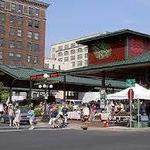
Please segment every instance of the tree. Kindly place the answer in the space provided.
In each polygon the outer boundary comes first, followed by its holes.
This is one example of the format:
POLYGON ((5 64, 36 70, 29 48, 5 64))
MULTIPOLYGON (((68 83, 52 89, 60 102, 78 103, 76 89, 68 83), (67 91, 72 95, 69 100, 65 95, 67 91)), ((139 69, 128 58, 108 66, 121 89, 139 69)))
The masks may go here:
POLYGON ((8 99, 10 95, 9 91, 5 89, 4 90, 4 86, 2 82, 0 82, 0 102, 6 102, 8 99))

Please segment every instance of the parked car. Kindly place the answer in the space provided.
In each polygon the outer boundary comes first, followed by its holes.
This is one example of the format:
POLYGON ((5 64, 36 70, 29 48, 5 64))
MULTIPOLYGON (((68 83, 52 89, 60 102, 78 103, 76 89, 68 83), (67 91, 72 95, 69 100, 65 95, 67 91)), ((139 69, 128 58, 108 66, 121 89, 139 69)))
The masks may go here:
POLYGON ((20 109, 21 113, 20 124, 29 124, 29 117, 28 113, 29 109, 25 108, 22 108, 20 109))

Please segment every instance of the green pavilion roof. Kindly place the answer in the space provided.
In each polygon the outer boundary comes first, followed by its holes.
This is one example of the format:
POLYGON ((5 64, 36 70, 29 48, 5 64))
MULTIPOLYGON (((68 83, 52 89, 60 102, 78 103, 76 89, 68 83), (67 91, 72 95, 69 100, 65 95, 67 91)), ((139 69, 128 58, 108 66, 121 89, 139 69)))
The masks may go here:
POLYGON ((148 34, 143 33, 127 29, 121 29, 123 30, 119 30, 114 32, 108 32, 104 33, 91 37, 85 37, 85 38, 78 41, 77 42, 77 43, 82 44, 86 44, 92 41, 101 39, 111 37, 122 35, 126 34, 130 34, 140 36, 147 38, 150 38, 150 35, 148 34))
MULTIPOLYGON (((47 73, 54 73, 59 70, 49 69, 42 69, 32 68, 22 67, 18 67, 7 65, 0 64, 0 71, 13 77, 14 78, 21 80, 29 80, 30 78, 30 76, 37 75, 39 75, 47 73)), ((100 87, 102 84, 102 80, 100 79, 94 79, 79 77, 68 75, 66 75, 66 80, 67 84, 72 84, 81 85, 95 86, 100 87)), ((126 86, 125 82, 118 81, 112 80, 106 80, 106 86, 109 85, 107 86, 111 85, 111 87, 122 88, 126 87, 126 86)), ((63 76, 58 77, 50 78, 48 80, 58 81, 63 82, 63 76)), ((64 74, 64 72, 61 73, 64 74)))
MULTIPOLYGON (((100 79, 87 78, 74 76, 68 75, 66 75, 66 83, 69 84, 74 84, 79 85, 83 86, 81 85, 95 86, 99 87, 102 86, 102 80, 100 79)), ((106 79, 105 84, 106 82, 106 87, 110 87, 108 86, 119 88, 124 88, 126 87, 126 83, 122 81, 121 81, 106 79)), ((49 82, 53 81, 57 81, 62 82, 64 81, 64 77, 62 76, 54 78, 52 78, 48 79, 51 81, 49 82)))
POLYGON ((30 79, 30 76, 34 75, 38 75, 48 73, 56 72, 58 70, 48 69, 44 69, 32 68, 13 66, 0 64, 0 71, 1 71, 13 77, 13 78, 17 78, 21 80, 26 79, 24 80, 30 79))
POLYGON ((122 61, 120 61, 104 64, 90 65, 85 67, 74 69, 67 71, 66 70, 66 74, 68 71, 70 75, 73 74, 79 74, 77 73, 87 72, 85 71, 89 72, 91 71, 92 73, 93 70, 106 71, 114 69, 126 68, 132 66, 138 65, 139 66, 145 64, 149 64, 150 66, 150 52, 147 52, 145 53, 135 57, 132 57, 122 61))

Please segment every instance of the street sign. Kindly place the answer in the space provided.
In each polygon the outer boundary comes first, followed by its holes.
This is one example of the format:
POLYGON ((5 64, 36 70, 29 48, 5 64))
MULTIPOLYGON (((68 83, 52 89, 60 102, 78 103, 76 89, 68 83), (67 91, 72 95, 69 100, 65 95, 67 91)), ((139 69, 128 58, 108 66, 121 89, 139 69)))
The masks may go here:
POLYGON ((135 86, 135 81, 136 83, 135 79, 127 79, 126 82, 127 86, 131 87, 135 86))

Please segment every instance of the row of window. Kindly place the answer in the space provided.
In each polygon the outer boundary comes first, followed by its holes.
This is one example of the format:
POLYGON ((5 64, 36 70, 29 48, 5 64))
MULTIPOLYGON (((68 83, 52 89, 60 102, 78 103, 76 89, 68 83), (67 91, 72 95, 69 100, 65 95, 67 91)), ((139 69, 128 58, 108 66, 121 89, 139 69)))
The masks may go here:
MULTIPOLYGON (((80 60, 86 58, 87 58, 87 54, 88 53, 84 54, 84 58, 82 54, 77 55, 77 59, 80 60)), ((76 59, 75 55, 71 55, 73 56, 70 56, 70 61, 72 61, 76 59)), ((69 61, 69 57, 64 57, 64 62, 65 62, 69 61)), ((63 62, 63 58, 58 58, 58 61, 63 62)))
MULTIPOLYGON (((23 25, 23 21, 24 21, 23 17, 20 16, 10 15, 10 25, 13 26, 18 26, 22 27, 23 25)), ((38 29, 40 26, 40 21, 33 19, 28 19, 28 27, 30 28, 34 28, 38 29)), ((4 13, 0 13, 0 25, 3 25, 5 22, 6 17, 4 13)))
POLYGON ((86 66, 88 65, 88 61, 86 60, 84 61, 77 61, 77 64, 74 62, 71 63, 73 68, 75 68, 77 65, 77 67, 86 66))
MULTIPOLYGON (((85 52, 84 56, 81 54, 77 55, 77 58, 79 60, 84 58, 88 58, 88 54, 86 53, 85 52)), ((76 59, 76 56, 75 55, 71 55, 73 56, 70 56, 70 59, 71 61, 76 59)), ((69 57, 65 57, 64 58, 65 63, 67 61, 69 61, 69 57)), ((60 58, 57 60, 62 61, 63 61, 63 58, 60 58)))
MULTIPOLYGON (((13 40, 9 41, 9 48, 20 49, 24 49, 24 45, 22 41, 18 41, 13 40)), ((39 44, 28 42, 27 45, 27 49, 30 51, 39 51, 39 44)), ((0 38, 0 47, 4 47, 6 44, 5 40, 2 38, 0 38)))
MULTIPOLYGON (((77 49, 77 53, 87 52, 88 51, 87 47, 83 48, 79 48, 77 49)), ((61 56, 65 55, 63 56, 69 55, 69 51, 65 51, 64 53, 62 52, 58 52, 58 57, 61 56)), ((75 54, 76 52, 75 48, 74 50, 73 48, 70 52, 70 54, 75 54)))
POLYGON ((57 47, 53 47, 52 50, 53 51, 60 50, 64 50, 77 47, 82 46, 84 45, 78 44, 74 42, 74 43, 69 44, 61 45, 57 47))
MULTIPOLYGON (((8 52, 9 59, 12 60, 22 60, 22 55, 20 54, 18 54, 11 52, 9 54, 8 52)), ((28 55, 26 59, 28 63, 31 63, 32 62, 36 64, 37 62, 38 64, 38 57, 37 56, 31 57, 33 56, 28 55)), ((3 54, 0 50, 0 60, 4 59, 3 58, 3 54)))
POLYGON ((5 1, 6 0, 0 0, 0 10, 4 10, 5 8, 9 10, 14 13, 21 14, 25 14, 23 13, 30 15, 30 16, 39 17, 39 14, 40 10, 38 8, 34 7, 29 7, 31 6, 28 7, 23 5, 19 3, 8 3, 7 1, 7 5, 5 1))
MULTIPOLYGON (((22 29, 18 29, 16 28, 10 27, 10 35, 14 37, 15 36, 22 37, 23 35, 23 30, 22 29)), ((27 37, 31 39, 38 40, 39 40, 39 33, 31 31, 28 31, 27 33, 27 37)), ((0 34, 5 34, 5 27, 1 25, 0 26, 0 34)))

